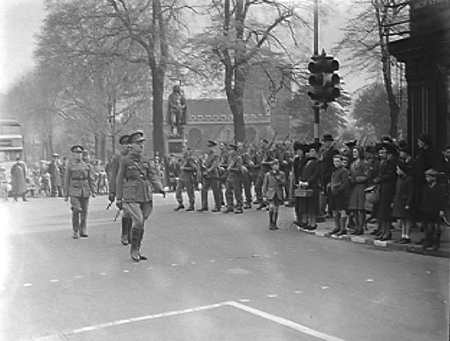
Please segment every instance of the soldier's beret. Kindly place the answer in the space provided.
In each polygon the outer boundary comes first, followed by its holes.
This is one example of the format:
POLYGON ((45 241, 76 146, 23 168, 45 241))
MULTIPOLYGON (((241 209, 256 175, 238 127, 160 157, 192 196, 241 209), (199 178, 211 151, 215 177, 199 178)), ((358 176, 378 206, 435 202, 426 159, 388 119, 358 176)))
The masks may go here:
POLYGON ((208 146, 211 147, 218 145, 216 144, 218 143, 213 140, 208 140, 207 143, 208 146))
POLYGON ((263 138, 262 137, 261 141, 266 143, 270 143, 269 142, 267 139, 263 138))
POLYGON ((70 152, 77 153, 81 153, 85 150, 84 149, 83 147, 79 145, 74 145, 76 146, 72 146, 70 150, 72 151, 70 152))
POLYGON ((231 149, 237 150, 237 148, 238 148, 236 144, 234 144, 230 143, 229 145, 228 143, 228 148, 231 149))
POLYGON ((129 138, 129 142, 130 144, 145 141, 146 139, 142 136, 144 135, 142 131, 139 131, 132 133, 129 138))
POLYGON ((129 144, 129 141, 130 135, 125 135, 121 136, 119 140, 119 144, 124 145, 129 144))

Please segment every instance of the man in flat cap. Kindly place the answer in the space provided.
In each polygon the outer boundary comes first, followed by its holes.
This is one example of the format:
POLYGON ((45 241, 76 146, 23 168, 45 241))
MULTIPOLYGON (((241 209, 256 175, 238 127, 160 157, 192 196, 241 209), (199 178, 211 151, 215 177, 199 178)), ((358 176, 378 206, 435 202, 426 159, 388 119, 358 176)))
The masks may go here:
POLYGON ((60 196, 58 197, 63 197, 62 193, 61 172, 61 165, 59 160, 59 156, 56 152, 52 156, 52 160, 49 165, 48 167, 48 171, 50 175, 51 189, 51 196, 53 197, 60 196))
POLYGON ((155 171, 150 165, 150 161, 143 153, 145 139, 142 132, 137 132, 130 135, 129 140, 130 150, 129 154, 121 159, 116 181, 116 206, 128 214, 132 220, 131 245, 131 257, 135 262, 148 259, 140 253, 140 249, 144 233, 144 226, 153 209, 153 192, 160 193, 165 195, 162 185, 155 173, 155 171))
POLYGON ((73 156, 73 161, 68 164, 64 183, 65 187, 64 194, 66 203, 70 197, 70 202, 72 213, 72 218, 73 238, 78 240, 78 237, 84 238, 88 238, 87 229, 87 219, 89 200, 90 196, 95 197, 96 190, 95 181, 95 176, 92 168, 82 160, 82 154, 84 150, 83 146, 76 145, 71 148, 73 156))
MULTIPOLYGON (((116 186, 117 176, 119 169, 120 164, 120 160, 128 155, 130 148, 129 139, 131 135, 124 135, 119 138, 120 150, 120 154, 115 155, 113 159, 112 158, 110 173, 108 181, 109 183, 109 196, 108 196, 110 203, 114 203, 116 196, 116 186)), ((121 222, 121 243, 124 245, 128 245, 131 241, 131 233, 132 221, 131 217, 128 213, 124 211, 121 222)))

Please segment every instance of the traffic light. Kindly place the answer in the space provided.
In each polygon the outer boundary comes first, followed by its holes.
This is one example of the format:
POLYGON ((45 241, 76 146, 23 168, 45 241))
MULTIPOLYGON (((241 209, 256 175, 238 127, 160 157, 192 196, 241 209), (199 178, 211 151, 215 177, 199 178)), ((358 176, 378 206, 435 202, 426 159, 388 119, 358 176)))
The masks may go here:
POLYGON ((336 100, 340 95, 340 90, 336 87, 340 82, 340 76, 333 72, 339 70, 339 62, 331 56, 327 56, 324 50, 321 55, 316 55, 312 57, 313 61, 308 64, 308 69, 311 73, 309 79, 309 83, 312 88, 308 93, 308 95, 314 102, 331 102, 336 100))

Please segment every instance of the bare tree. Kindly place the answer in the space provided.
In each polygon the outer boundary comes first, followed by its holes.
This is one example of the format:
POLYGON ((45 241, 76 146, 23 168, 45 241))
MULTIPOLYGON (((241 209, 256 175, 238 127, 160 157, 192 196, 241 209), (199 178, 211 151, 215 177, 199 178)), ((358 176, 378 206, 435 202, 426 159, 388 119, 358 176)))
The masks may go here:
POLYGON ((389 129, 389 135, 396 138, 398 134, 398 120, 400 109, 393 87, 392 65, 394 61, 389 52, 389 43, 392 33, 401 35, 407 33, 404 28, 407 25, 408 13, 403 10, 406 2, 398 0, 356 0, 353 7, 363 9, 354 17, 348 21, 344 30, 345 34, 338 46, 338 50, 342 50, 350 52, 349 60, 351 61, 352 71, 363 71, 376 75, 381 73, 388 100, 390 122, 389 129))

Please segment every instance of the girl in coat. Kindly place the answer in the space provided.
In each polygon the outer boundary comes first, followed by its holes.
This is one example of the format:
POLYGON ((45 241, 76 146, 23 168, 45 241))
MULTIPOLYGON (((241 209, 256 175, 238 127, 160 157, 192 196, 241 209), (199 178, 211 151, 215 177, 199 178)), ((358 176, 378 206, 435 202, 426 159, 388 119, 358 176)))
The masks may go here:
POLYGON ((410 176, 411 170, 406 162, 399 162, 397 169, 398 176, 396 186, 396 192, 393 204, 393 216, 399 220, 399 226, 402 231, 401 239, 396 242, 400 244, 407 244, 411 242, 410 237, 410 231, 412 223, 412 205, 414 196, 413 179, 411 175, 410 176))
POLYGON ((338 154, 333 157, 334 170, 331 176, 331 180, 328 186, 328 190, 331 195, 330 200, 330 204, 335 223, 335 228, 331 232, 331 234, 335 234, 340 236, 346 234, 346 223, 347 217, 346 212, 348 204, 348 196, 350 173, 344 166, 342 162, 342 156, 338 154))
POLYGON ((268 203, 269 207, 269 219, 270 223, 269 228, 271 230, 278 230, 277 222, 279 210, 280 205, 284 202, 283 191, 286 184, 286 180, 285 173, 279 170, 279 162, 276 158, 271 164, 271 171, 267 172, 264 178, 262 190, 264 201, 268 203))

